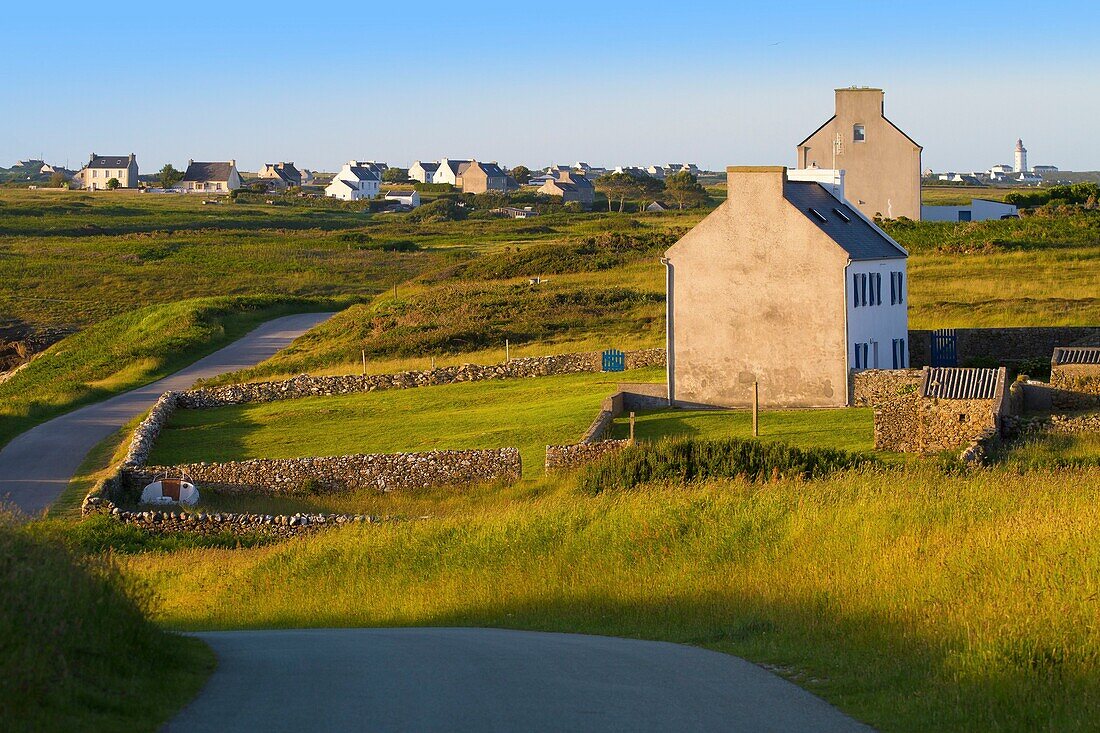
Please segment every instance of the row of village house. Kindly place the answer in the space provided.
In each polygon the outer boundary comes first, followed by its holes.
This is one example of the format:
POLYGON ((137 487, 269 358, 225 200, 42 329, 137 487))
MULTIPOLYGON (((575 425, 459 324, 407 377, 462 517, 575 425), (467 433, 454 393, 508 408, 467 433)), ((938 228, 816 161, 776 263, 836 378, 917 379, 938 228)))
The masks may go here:
MULTIPOLYGON (((445 158, 437 162, 416 161, 408 170, 409 178, 416 182, 451 185, 465 193, 508 192, 521 187, 497 162, 445 158)), ((575 202, 587 207, 594 203, 596 189, 591 179, 610 171, 579 162, 572 166, 551 166, 525 184, 548 196, 559 197, 563 203, 575 202)), ((350 201, 376 198, 380 193, 383 175, 389 166, 381 162, 352 160, 342 166, 324 190, 327 196, 350 201)), ((92 153, 88 163, 74 176, 73 183, 88 190, 107 190, 109 181, 117 179, 119 188, 137 188, 139 179, 136 156, 105 156, 92 153)), ((182 178, 174 187, 185 192, 226 193, 242 187, 243 181, 234 160, 219 162, 201 162, 190 160, 182 178)), ((257 176, 273 190, 279 191, 311 184, 314 176, 310 171, 297 169, 292 161, 264 165, 257 176)), ((619 167, 610 172, 623 172, 663 178, 682 171, 698 174, 698 168, 692 164, 666 164, 647 168, 619 167)), ((387 192, 386 197, 408 206, 419 206, 419 195, 412 191, 387 192)))

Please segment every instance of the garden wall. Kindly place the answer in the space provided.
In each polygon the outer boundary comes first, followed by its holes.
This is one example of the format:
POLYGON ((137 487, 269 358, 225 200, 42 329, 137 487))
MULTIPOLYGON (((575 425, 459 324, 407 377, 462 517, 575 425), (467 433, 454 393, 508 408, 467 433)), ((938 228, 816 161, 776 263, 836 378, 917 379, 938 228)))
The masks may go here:
POLYGON ((605 440, 615 419, 625 412, 668 407, 667 385, 663 383, 629 383, 618 385, 620 391, 605 399, 598 414, 578 444, 547 445, 544 467, 547 473, 573 469, 609 453, 614 452, 630 444, 631 440, 605 440))
MULTIPOLYGON (((1067 327, 1020 327, 955 329, 959 365, 966 366, 976 363, 1003 365, 1032 360, 1048 360, 1057 346, 1092 344, 1100 346, 1100 326, 1067 327)), ((932 330, 909 330, 910 364, 915 367, 930 365, 931 340, 932 330)))

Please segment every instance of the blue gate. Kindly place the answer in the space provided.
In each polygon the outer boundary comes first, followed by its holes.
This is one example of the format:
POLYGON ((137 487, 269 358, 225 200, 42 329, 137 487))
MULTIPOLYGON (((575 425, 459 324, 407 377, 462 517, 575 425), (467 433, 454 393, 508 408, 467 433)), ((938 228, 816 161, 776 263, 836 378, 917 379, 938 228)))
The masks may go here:
POLYGON ((956 367, 958 362, 957 353, 957 337, 954 329, 940 329, 933 332, 931 340, 931 367, 956 367))
POLYGON ((605 372, 620 372, 625 370, 625 352, 614 349, 608 349, 602 353, 602 370, 605 372))

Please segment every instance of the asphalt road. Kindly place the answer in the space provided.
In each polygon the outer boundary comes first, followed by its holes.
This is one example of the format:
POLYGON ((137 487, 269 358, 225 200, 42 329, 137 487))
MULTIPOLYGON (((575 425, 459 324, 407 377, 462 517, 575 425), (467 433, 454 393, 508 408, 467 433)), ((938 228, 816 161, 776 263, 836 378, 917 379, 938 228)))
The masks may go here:
POLYGON ((801 688, 739 658, 683 645, 593 636, 486 629, 421 628, 417 629, 329 629, 213 632, 196 634, 214 648, 220 664, 198 697, 165 728, 171 733, 200 733, 222 731, 424 732, 647 732, 867 732, 871 730, 801 688))
POLYGON ((240 339, 184 369, 156 382, 60 416, 17 436, 0 451, 0 499, 14 503, 20 510, 31 515, 41 512, 63 491, 88 452, 99 442, 150 407, 164 391, 188 389, 196 380, 248 367, 268 358, 306 331, 330 317, 332 313, 305 313, 278 318, 261 325, 240 339))

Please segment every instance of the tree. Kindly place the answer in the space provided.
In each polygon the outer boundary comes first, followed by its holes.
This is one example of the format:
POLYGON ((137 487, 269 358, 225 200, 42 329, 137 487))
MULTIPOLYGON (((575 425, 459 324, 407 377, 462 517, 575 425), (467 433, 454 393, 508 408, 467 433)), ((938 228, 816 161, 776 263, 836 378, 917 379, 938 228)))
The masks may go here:
POLYGON ((511 169, 510 173, 513 179, 518 183, 522 185, 527 183, 531 177, 531 172, 529 168, 522 165, 518 165, 511 169))
POLYGON ((171 188, 182 179, 183 174, 172 166, 170 163, 166 163, 159 172, 158 179, 161 187, 166 189, 171 188))
POLYGON ((678 205, 679 209, 701 205, 707 202, 709 197, 705 189, 698 181, 696 177, 687 170, 683 170, 665 178, 665 196, 678 205))
POLYGON ((121 186, 120 181, 116 178, 113 177, 107 181, 106 187, 110 190, 116 190, 121 186))
POLYGON ((68 180, 65 175, 60 172, 55 172, 50 176, 49 186, 52 188, 64 188, 66 185, 68 180))
POLYGON ((411 180, 406 169, 392 167, 386 169, 382 175, 382 181, 389 183, 405 183, 411 180))
POLYGON ((612 201, 617 198, 619 202, 618 212, 623 212, 626 198, 641 199, 657 197, 663 188, 662 181, 647 175, 617 172, 602 176, 595 181, 596 189, 608 197, 608 211, 612 211, 612 201))

